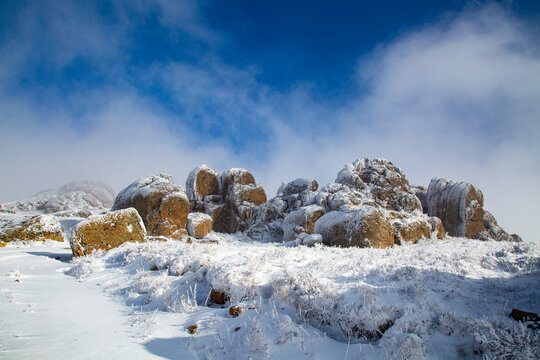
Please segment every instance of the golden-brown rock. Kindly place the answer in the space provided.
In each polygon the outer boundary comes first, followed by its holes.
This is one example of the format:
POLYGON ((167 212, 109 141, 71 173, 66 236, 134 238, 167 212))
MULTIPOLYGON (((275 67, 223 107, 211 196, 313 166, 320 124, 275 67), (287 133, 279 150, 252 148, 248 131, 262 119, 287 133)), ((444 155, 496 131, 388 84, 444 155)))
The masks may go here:
POLYGON ((78 224, 73 238, 71 242, 71 246, 74 256, 84 256, 98 249, 106 251, 119 246, 127 242, 142 242, 146 241, 146 231, 142 220, 137 211, 133 208, 126 209, 115 211, 102 215, 95 215, 78 224))
POLYGON ((394 245, 394 231, 389 221, 385 217, 381 211, 374 207, 370 206, 364 206, 355 211, 346 212, 342 211, 332 211, 319 218, 315 224, 314 232, 322 235, 324 244, 327 245, 345 247, 369 247, 384 248, 394 245))
POLYGON ((0 241, 5 242, 18 241, 38 241, 51 240, 63 242, 64 241, 63 232, 63 228, 57 218, 52 215, 38 215, 29 217, 24 215, 21 219, 21 215, 4 214, 5 221, 3 223, 2 229, 0 229, 0 241))
POLYGON ((206 214, 202 213, 189 213, 187 223, 187 228, 189 235, 201 240, 203 238, 212 230, 213 221, 212 223, 212 217, 206 214))
POLYGON ((219 174, 213 169, 204 164, 191 171, 186 182, 186 191, 190 201, 202 201, 206 196, 213 195, 221 195, 222 190, 221 187, 221 179, 219 174))

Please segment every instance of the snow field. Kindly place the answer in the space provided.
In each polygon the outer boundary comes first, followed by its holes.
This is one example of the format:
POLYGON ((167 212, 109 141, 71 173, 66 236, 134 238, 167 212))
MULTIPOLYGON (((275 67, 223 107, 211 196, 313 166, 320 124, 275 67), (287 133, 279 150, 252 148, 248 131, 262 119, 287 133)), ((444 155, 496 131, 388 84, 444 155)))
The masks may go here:
POLYGON ((331 358, 464 358, 513 356, 519 358, 534 358, 540 351, 539 334, 507 317, 513 307, 538 313, 540 309, 539 248, 537 244, 489 242, 452 238, 382 249, 336 248, 320 246, 286 248, 278 245, 247 242, 234 236, 211 233, 208 238, 219 243, 197 242, 190 244, 174 241, 127 244, 106 253, 75 259, 68 273, 81 281, 97 281, 108 293, 120 297, 125 304, 142 313, 175 314, 190 318, 180 326, 198 325, 197 334, 149 339, 149 348, 155 348, 160 342, 186 349, 202 358, 282 358, 286 357, 331 358), (211 288, 225 292, 231 299, 224 307, 211 303, 209 296, 211 288), (244 311, 238 318, 231 318, 227 312, 230 305, 243 307, 244 311))

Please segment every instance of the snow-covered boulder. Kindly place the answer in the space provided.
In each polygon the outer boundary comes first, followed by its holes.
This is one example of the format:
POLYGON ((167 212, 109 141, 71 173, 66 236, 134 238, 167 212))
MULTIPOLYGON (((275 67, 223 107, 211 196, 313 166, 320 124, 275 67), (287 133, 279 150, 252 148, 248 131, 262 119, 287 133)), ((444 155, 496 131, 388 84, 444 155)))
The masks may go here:
POLYGON ((267 198, 264 190, 262 186, 254 181, 256 180, 251 173, 245 169, 237 168, 232 168, 223 172, 221 177, 225 201, 236 203, 247 202, 256 205, 260 205, 266 202, 267 198))
POLYGON ((2 214, 0 221, 0 242, 23 241, 37 241, 52 240, 64 242, 63 227, 55 216, 51 215, 47 215, 25 216, 9 214, 2 214))
POLYGON ((440 239, 444 237, 444 228, 442 228, 442 223, 438 218, 434 217, 431 218, 424 214, 411 214, 402 212, 400 213, 392 211, 387 214, 394 229, 394 238, 396 244, 400 244, 403 242, 410 242, 414 243, 423 238, 438 238, 440 239))
POLYGON ((13 202, 4 204, 4 210, 11 211, 39 211, 44 213, 62 217, 87 217, 95 213, 101 212, 110 208, 114 199, 114 191, 107 185, 101 182, 85 181, 67 183, 58 189, 42 191, 29 199, 21 201, 13 202))
POLYGON ((381 211, 374 207, 370 206, 363 206, 354 211, 334 211, 327 213, 317 220, 314 229, 314 233, 321 234, 325 245, 345 247, 369 247, 384 248, 394 245, 394 234, 393 227, 381 211))
POLYGON ((424 186, 411 186, 412 191, 420 201, 420 202, 422 206, 422 210, 424 214, 428 214, 427 197, 427 192, 428 188, 424 186))
POLYGON ((118 210, 133 207, 138 211, 146 226, 148 233, 152 235, 169 237, 178 239, 187 234, 185 229, 188 215, 191 206, 187 196, 182 186, 174 184, 172 176, 164 174, 161 174, 137 180, 121 191, 116 197, 112 210, 118 210))
POLYGON ((428 212, 430 216, 435 216, 441 219, 445 229, 450 236, 473 238, 478 237, 480 233, 486 230, 484 224, 484 214, 483 205, 484 201, 482 192, 471 184, 463 182, 456 182, 449 179, 439 178, 431 179, 428 189, 427 198, 428 212))
POLYGON ((194 237, 198 239, 204 238, 212 229, 212 216, 202 213, 195 212, 188 215, 187 224, 187 230, 189 235, 194 237))
POLYGON ((221 181, 219 173, 205 164, 204 164, 191 171, 186 182, 186 189, 188 197, 190 201, 201 201, 208 196, 221 196, 222 194, 221 181))
POLYGON ((285 196, 299 194, 305 191, 317 191, 319 186, 315 179, 298 178, 286 184, 283 184, 278 191, 278 194, 285 196))
POLYGON ((311 205, 300 208, 286 215, 283 221, 283 242, 291 241, 297 238, 299 234, 304 233, 309 234, 313 234, 315 223, 320 217, 324 215, 325 211, 321 206, 315 205, 311 205))
POLYGON ((390 162, 383 159, 374 159, 362 158, 350 164, 346 164, 338 174, 335 182, 346 185, 352 188, 363 192, 368 196, 372 197, 380 205, 390 210, 404 211, 411 212, 417 210, 423 210, 420 201, 414 194, 404 173, 390 162))
POLYGON ((131 208, 115 211, 102 215, 94 215, 79 223, 76 228, 71 244, 72 251, 74 256, 82 256, 87 255, 96 250, 102 250, 106 251, 119 246, 126 242, 144 242, 146 239, 146 231, 142 219, 136 209, 131 208))

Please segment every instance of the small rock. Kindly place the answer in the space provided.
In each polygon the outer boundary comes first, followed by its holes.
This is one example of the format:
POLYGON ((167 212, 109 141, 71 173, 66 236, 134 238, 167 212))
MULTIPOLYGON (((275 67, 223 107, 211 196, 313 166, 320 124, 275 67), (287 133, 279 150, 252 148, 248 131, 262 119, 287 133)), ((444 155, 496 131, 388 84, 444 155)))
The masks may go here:
POLYGON ((212 302, 216 304, 225 304, 229 299, 229 298, 226 293, 223 292, 218 290, 212 289, 210 293, 210 297, 212 302))
POLYGON ((188 333, 193 335, 197 333, 198 326, 196 325, 192 325, 187 328, 188 332, 188 333))
POLYGON ((234 318, 239 316, 242 312, 243 311, 242 307, 236 307, 232 306, 229 308, 229 312, 230 316, 234 318))
POLYGON ((212 230, 213 222, 211 216, 203 213, 199 213, 195 212, 188 215, 187 224, 187 230, 189 235, 194 237, 198 239, 202 239, 212 230))

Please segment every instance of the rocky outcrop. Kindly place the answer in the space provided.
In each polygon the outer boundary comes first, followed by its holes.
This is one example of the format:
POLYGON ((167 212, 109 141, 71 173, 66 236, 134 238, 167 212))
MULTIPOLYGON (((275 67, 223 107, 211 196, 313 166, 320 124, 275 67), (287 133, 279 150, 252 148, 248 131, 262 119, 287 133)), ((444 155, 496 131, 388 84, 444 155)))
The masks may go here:
POLYGON ((450 236, 473 238, 478 237, 480 233, 486 230, 484 224, 484 214, 483 205, 484 201, 482 192, 471 184, 463 182, 457 182, 447 179, 441 178, 431 179, 428 189, 427 195, 428 215, 438 217, 442 221, 444 228, 450 236))
POLYGON ((136 209, 142 218, 149 235, 171 237, 169 238, 179 239, 187 234, 186 228, 187 218, 190 211, 191 205, 185 192, 182 186, 174 184, 172 176, 164 174, 161 174, 137 180, 121 191, 116 197, 112 210, 118 210, 132 207, 136 209))
POLYGON ((419 199, 415 196, 403 172, 389 161, 382 159, 372 159, 362 158, 350 164, 346 164, 343 169, 339 172, 336 179, 336 183, 343 184, 360 191, 366 196, 373 198, 380 206, 390 210, 412 212, 416 210, 422 211, 422 206, 419 199))
POLYGON ((48 214, 52 214, 58 217, 87 217, 93 214, 101 212, 110 208, 114 199, 114 191, 107 185, 103 183, 90 181, 80 181, 66 184, 58 189, 54 190, 45 190, 26 200, 4 204, 4 209, 9 212, 24 211, 39 211, 48 214))
POLYGON ((214 232, 233 233, 249 229, 258 213, 260 206, 267 202, 266 194, 262 186, 256 182, 254 177, 249 171, 239 168, 233 168, 225 171, 219 176, 215 170, 203 164, 191 172, 186 183, 191 204, 191 211, 203 213, 211 216, 214 232))
POLYGON ((21 216, 19 215, 4 214, 0 223, 0 241, 4 242, 19 241, 40 241, 51 240, 64 242, 63 227, 55 216, 51 215, 21 216))
POLYGON ((324 209, 320 206, 316 205, 312 205, 303 207, 288 214, 283 221, 283 229, 284 233, 283 238, 283 242, 291 241, 297 238, 299 234, 304 233, 309 234, 313 234, 316 221, 325 213, 324 209))
POLYGON ((380 210, 375 207, 369 206, 363 206, 354 211, 347 212, 341 211, 333 211, 326 214, 319 218, 315 224, 314 233, 321 234, 325 245, 345 247, 369 247, 384 248, 394 245, 394 234, 393 227, 380 210))
POLYGON ((212 231, 212 225, 213 225, 211 216, 203 213, 191 213, 188 215, 187 226, 187 230, 189 235, 194 237, 198 239, 202 239, 209 233, 212 231))
POLYGON ((484 215, 483 222, 486 230, 478 234, 478 238, 482 240, 487 240, 492 239, 498 241, 507 241, 520 242, 522 241, 521 237, 516 234, 509 234, 502 228, 498 224, 495 218, 492 214, 487 211, 484 211, 484 215))
POLYGON ((71 246, 74 256, 82 256, 87 255, 96 250, 102 250, 106 251, 119 246, 127 242, 144 242, 146 239, 146 231, 142 219, 137 211, 133 208, 120 210, 111 212, 104 215, 95 215, 90 217, 86 220, 79 223, 76 228, 75 233, 71 242, 71 246))

